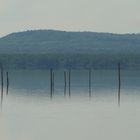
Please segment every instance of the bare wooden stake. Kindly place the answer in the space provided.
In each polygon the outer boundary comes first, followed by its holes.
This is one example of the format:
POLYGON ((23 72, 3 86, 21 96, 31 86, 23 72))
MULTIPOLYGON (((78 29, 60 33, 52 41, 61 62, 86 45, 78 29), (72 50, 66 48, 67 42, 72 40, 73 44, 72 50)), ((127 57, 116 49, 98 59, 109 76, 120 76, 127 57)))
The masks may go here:
POLYGON ((6 89, 6 93, 8 96, 9 88, 9 74, 10 73, 6 72, 6 87, 7 85, 6 89))
POLYGON ((71 69, 69 69, 69 97, 71 97, 71 69))
POLYGON ((50 97, 52 100, 53 94, 53 87, 52 89, 53 81, 53 75, 52 77, 53 73, 53 71, 54 70, 50 69, 50 97))
POLYGON ((89 97, 91 97, 91 68, 89 71, 89 97))
POLYGON ((54 83, 55 77, 54 79, 55 74, 54 76, 54 70, 52 73, 52 91, 54 94, 54 83))
POLYGON ((2 107, 3 99, 3 87, 4 83, 3 78, 3 66, 1 64, 1 105, 2 107))
POLYGON ((118 104, 120 107, 120 101, 121 95, 120 90, 121 92, 121 72, 120 63, 118 63, 118 104))
POLYGON ((66 98, 66 84, 67 86, 66 77, 66 71, 64 71, 64 95, 66 98))

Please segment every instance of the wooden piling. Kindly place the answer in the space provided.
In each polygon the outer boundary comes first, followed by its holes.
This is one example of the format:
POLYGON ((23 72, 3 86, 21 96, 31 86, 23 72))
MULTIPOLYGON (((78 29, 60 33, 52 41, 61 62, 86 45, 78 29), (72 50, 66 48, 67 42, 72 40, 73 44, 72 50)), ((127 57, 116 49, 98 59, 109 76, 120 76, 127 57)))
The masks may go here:
POLYGON ((9 74, 10 73, 6 72, 6 94, 8 97, 9 87, 9 74))
POLYGON ((64 95, 66 98, 66 84, 67 86, 66 77, 66 71, 64 71, 64 95))
POLYGON ((89 97, 91 97, 91 69, 89 69, 89 97))
POLYGON ((50 97, 52 100, 53 94, 53 71, 51 67, 50 72, 50 97))
POLYGON ((119 62, 118 65, 118 104, 120 107, 120 104, 121 92, 120 93, 121 89, 121 67, 119 62))
POLYGON ((55 81, 54 77, 55 75, 54 74, 54 70, 52 73, 52 92, 54 95, 54 79, 55 81))
POLYGON ((69 82, 68 80, 69 84, 69 97, 71 97, 71 69, 69 69, 69 82))
POLYGON ((3 87, 4 83, 3 78, 3 66, 1 64, 1 105, 2 107, 3 99, 3 87))

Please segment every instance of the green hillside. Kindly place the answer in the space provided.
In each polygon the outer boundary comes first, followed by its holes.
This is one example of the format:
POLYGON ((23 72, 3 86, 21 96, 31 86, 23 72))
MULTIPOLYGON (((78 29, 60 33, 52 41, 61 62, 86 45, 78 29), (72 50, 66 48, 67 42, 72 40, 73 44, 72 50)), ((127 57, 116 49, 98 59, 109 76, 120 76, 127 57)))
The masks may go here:
POLYGON ((57 68, 115 68, 118 62, 121 62, 123 68, 132 67, 137 66, 138 67, 140 63, 140 34, 123 34, 125 35, 117 34, 106 33, 86 32, 67 32, 63 31, 45 30, 36 30, 34 31, 30 31, 14 33, 8 35, 4 37, 0 38, 0 62, 7 68, 48 68, 52 68, 50 67, 57 68))

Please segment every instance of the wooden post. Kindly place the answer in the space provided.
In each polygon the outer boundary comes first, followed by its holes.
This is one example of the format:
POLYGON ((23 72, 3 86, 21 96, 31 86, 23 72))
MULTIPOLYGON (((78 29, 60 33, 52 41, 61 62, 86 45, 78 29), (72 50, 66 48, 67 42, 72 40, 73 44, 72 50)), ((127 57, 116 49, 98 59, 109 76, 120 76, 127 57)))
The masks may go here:
POLYGON ((66 84, 67 86, 66 77, 66 71, 64 71, 64 95, 66 98, 66 84))
POLYGON ((54 70, 52 73, 52 91, 54 94, 54 70))
POLYGON ((118 103, 119 107, 120 105, 121 92, 120 94, 121 87, 121 72, 120 63, 118 63, 118 103))
POLYGON ((9 85, 9 74, 10 73, 6 72, 6 87, 7 85, 6 92, 6 93, 8 97, 9 85))
POLYGON ((89 71, 89 97, 91 97, 91 68, 89 71))
POLYGON ((2 107, 3 99, 3 86, 4 82, 3 81, 3 66, 1 64, 1 105, 2 107))
POLYGON ((53 92, 52 86, 53 82, 52 83, 53 79, 53 76, 52 78, 53 72, 52 67, 50 70, 50 97, 52 100, 53 95, 52 91, 53 92))
POLYGON ((69 69, 69 97, 71 97, 71 69, 69 69))

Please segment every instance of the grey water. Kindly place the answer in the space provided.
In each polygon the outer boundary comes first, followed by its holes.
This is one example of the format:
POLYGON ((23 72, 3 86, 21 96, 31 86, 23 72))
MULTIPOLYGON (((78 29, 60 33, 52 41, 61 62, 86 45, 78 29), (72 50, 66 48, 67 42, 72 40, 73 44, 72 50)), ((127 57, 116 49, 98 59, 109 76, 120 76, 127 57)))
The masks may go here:
POLYGON ((2 109, 0 113, 0 139, 5 140, 37 140, 41 139, 58 140, 91 140, 95 139, 100 140, 104 139, 105 140, 124 140, 139 139, 140 137, 139 128, 140 130, 140 124, 139 120, 140 116, 140 70, 121 70, 121 104, 118 108, 118 74, 117 70, 92 70, 91 77, 91 96, 89 100, 89 79, 88 70, 71 70, 71 97, 68 96, 68 72, 67 76, 66 97, 65 94, 64 70, 54 70, 54 89, 53 98, 50 99, 50 70, 11 70, 9 73, 9 82, 8 97, 6 94, 6 80, 4 74, 4 93, 2 109))

